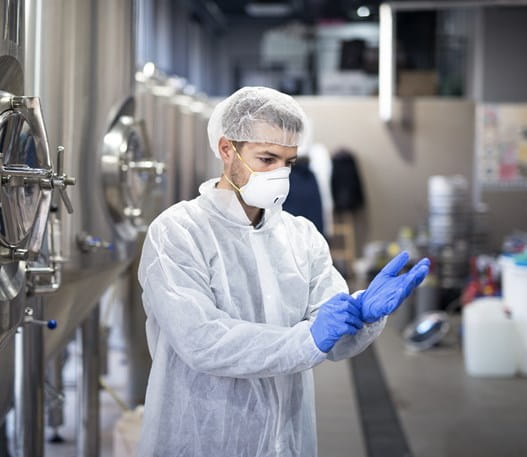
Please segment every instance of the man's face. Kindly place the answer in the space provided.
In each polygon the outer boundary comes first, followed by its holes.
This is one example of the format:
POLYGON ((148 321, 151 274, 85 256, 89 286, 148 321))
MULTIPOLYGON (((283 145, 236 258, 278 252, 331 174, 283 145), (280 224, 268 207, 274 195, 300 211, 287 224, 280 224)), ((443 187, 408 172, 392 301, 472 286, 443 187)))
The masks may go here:
POLYGON ((266 172, 282 167, 291 167, 296 162, 297 156, 297 147, 287 147, 269 143, 251 143, 247 142, 239 145, 236 149, 240 155, 242 160, 237 156, 232 143, 230 145, 232 153, 228 155, 230 160, 225 161, 225 172, 229 175, 236 186, 241 187, 248 182, 251 172, 248 167, 255 172, 266 172))

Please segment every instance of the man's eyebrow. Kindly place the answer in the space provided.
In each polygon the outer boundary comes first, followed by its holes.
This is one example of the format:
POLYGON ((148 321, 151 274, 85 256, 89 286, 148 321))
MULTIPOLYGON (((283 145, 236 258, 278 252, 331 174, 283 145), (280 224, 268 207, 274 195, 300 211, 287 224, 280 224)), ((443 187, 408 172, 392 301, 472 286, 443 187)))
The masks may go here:
MULTIPOLYGON (((257 152, 257 154, 265 154, 278 159, 282 159, 282 157, 278 154, 276 154, 267 150, 265 150, 257 152)), ((297 155, 294 156, 286 159, 288 161, 295 160, 297 159, 297 155)))

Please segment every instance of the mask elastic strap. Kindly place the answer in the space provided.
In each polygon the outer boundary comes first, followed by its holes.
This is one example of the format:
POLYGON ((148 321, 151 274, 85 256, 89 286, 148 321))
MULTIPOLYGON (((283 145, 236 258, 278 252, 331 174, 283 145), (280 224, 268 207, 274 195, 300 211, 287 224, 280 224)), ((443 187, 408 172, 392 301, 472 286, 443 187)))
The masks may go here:
POLYGON ((241 156, 232 142, 231 143, 231 144, 233 148, 239 159, 242 163, 251 173, 255 173, 245 162, 242 158, 241 156))
POLYGON ((234 188, 239 192, 241 193, 241 189, 237 186, 228 178, 226 174, 223 174, 223 178, 224 176, 225 178, 233 188, 234 188))

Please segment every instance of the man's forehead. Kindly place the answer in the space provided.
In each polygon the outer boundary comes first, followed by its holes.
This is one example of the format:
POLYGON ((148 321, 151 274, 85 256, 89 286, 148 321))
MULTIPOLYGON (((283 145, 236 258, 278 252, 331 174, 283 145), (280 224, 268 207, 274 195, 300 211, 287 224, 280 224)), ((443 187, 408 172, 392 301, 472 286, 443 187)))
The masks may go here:
POLYGON ((253 154, 264 153, 286 159, 286 160, 294 158, 297 156, 297 146, 284 146, 272 143, 262 143, 250 142, 245 144, 246 148, 249 152, 253 154))

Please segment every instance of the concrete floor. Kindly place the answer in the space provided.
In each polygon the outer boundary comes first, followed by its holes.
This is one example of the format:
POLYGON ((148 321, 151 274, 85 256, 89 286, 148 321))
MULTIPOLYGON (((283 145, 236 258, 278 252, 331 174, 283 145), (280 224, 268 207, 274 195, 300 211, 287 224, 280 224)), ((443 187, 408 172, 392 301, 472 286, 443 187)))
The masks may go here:
POLYGON ((427 352, 416 353, 405 351, 400 336, 390 325, 377 340, 376 348, 395 404, 414 457, 527 457, 527 378, 522 377, 506 378, 473 378, 465 373, 455 320, 454 328, 445 344, 427 352))
MULTIPOLYGON (((475 379, 465 374, 462 357, 455 330, 447 343, 436 349, 421 353, 412 353, 405 350, 400 336, 394 325, 389 325, 375 344, 375 349, 413 457, 527 457, 527 379, 518 377, 509 379, 475 379)), ((362 431, 360 414, 355 393, 350 361, 336 363, 326 362, 315 369, 319 452, 319 457, 367 457, 365 441, 362 431)), ((46 443, 46 456, 61 457, 75 457, 75 357, 72 356, 65 371, 66 397, 66 424, 60 431, 66 442, 59 445, 46 443)), ((112 429, 122 412, 115 401, 104 390, 101 394, 101 457, 112 457, 112 429)), ((106 379, 121 397, 125 397, 127 373, 126 359, 122 348, 114 348, 110 355, 110 372, 106 379)))

